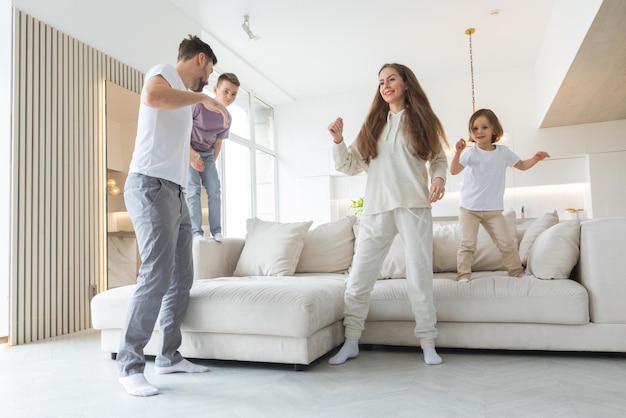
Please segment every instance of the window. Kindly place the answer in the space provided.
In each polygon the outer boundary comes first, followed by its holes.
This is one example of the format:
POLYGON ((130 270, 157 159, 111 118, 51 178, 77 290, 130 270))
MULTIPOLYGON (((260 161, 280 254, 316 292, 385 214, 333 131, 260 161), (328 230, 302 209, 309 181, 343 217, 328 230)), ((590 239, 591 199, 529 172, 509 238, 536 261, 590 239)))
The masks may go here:
MULTIPOLYGON (((223 142, 218 164, 222 188, 222 224, 224 235, 230 237, 246 237, 246 218, 255 217, 273 222, 277 219, 276 200, 276 179, 274 141, 274 119, 273 108, 263 102, 241 86, 237 98, 228 108, 232 118, 229 138, 223 142)), ((214 73, 209 80, 209 85, 214 86, 219 75, 214 73)), ((212 87, 204 92, 214 97, 212 87)))
POLYGON ((253 99, 255 135, 255 141, 257 144, 269 149, 274 149, 273 123, 274 120, 273 115, 273 109, 256 98, 253 99))
POLYGON ((222 182, 222 212, 224 233, 228 236, 237 237, 245 237, 246 233, 246 219, 252 216, 252 197, 251 166, 252 160, 250 147, 241 144, 229 139, 228 143, 224 143, 224 163, 225 167, 223 171, 222 182))
POLYGON ((232 118, 230 133, 236 135, 240 138, 250 140, 251 138, 249 102, 250 100, 250 94, 241 88, 240 87, 236 100, 228 109, 232 118))
POLYGON ((276 217, 275 202, 276 202, 275 189, 275 156, 260 150, 256 150, 256 212, 258 218, 269 221, 275 221, 276 217))

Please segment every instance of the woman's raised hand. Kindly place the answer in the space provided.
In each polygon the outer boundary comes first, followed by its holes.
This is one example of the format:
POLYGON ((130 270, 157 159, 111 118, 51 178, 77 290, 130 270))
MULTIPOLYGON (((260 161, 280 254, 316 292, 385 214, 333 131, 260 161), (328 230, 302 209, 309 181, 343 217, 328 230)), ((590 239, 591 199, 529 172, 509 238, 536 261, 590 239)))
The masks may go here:
POLYGON ((331 123, 328 127, 328 129, 332 137, 334 142, 337 144, 341 143, 343 140, 343 120, 340 116, 336 120, 331 123))

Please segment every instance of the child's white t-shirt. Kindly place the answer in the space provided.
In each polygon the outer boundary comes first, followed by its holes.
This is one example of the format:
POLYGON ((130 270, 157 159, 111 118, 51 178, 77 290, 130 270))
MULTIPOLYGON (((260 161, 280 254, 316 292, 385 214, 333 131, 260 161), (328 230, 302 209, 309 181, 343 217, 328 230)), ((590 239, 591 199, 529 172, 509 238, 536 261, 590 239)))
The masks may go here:
POLYGON ((506 146, 495 144, 495 149, 491 151, 485 151, 475 146, 464 151, 461 155, 459 161, 464 168, 464 176, 460 196, 460 206, 468 210, 480 211, 503 210, 503 197, 505 188, 506 172, 507 167, 513 166, 522 159, 506 146))
MULTIPOLYGON (((142 100, 140 104, 136 139, 135 146, 129 170, 130 173, 136 172, 142 174, 171 181, 185 188, 187 184, 189 158, 190 138, 192 126, 192 105, 170 110, 159 109, 147 106, 142 100)), ((168 64, 160 64, 150 69, 145 76, 145 81, 151 77, 160 75, 175 89, 187 91, 187 90, 175 67, 168 64)))

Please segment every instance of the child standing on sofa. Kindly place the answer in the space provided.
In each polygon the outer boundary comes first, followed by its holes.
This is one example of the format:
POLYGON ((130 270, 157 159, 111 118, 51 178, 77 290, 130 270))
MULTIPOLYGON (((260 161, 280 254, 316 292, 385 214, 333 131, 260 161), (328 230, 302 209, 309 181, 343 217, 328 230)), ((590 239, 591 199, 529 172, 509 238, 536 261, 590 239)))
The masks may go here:
POLYGON ((396 234, 400 234, 405 244, 407 276, 407 292, 416 321, 415 334, 420 341, 426 364, 441 364, 442 360, 435 350, 436 318, 432 289, 433 281, 432 256, 432 228, 431 203, 441 200, 445 191, 444 184, 448 166, 442 143, 447 144, 443 127, 431 107, 427 97, 413 72, 406 65, 384 64, 379 73, 379 85, 369 112, 354 143, 348 148, 343 140, 343 120, 339 117, 327 127, 334 141, 333 153, 336 169, 351 176, 364 171, 369 172, 355 253, 345 292, 345 341, 338 353, 329 360, 329 364, 338 365, 359 354, 358 344, 369 308, 370 297, 385 257, 396 234), (430 188, 427 182, 429 173, 431 178, 430 188))
POLYGON ((511 166, 521 170, 528 170, 538 162, 550 156, 547 152, 539 151, 531 159, 523 160, 507 147, 496 144, 504 134, 503 128, 494 112, 488 109, 479 109, 469 119, 469 131, 470 141, 476 145, 463 154, 467 142, 461 138, 455 145, 455 153, 450 165, 450 171, 453 176, 466 169, 461 189, 459 222, 462 236, 457 255, 457 281, 469 283, 474 253, 476 249, 479 225, 482 224, 502 254, 504 263, 509 275, 513 277, 521 277, 524 273, 515 240, 507 227, 505 219, 502 213, 506 168, 511 166))
MULTIPOLYGON (((228 118, 227 126, 224 125, 220 115, 205 108, 201 103, 193 106, 193 124, 191 136, 190 162, 186 197, 192 225, 192 233, 194 238, 203 237, 201 194, 202 186, 206 189, 209 209, 208 220, 211 235, 216 242, 223 242, 221 222, 221 186, 216 164, 222 145, 222 140, 228 138, 232 120, 231 116, 227 110, 228 118)), ((226 107, 230 106, 236 99, 240 85, 238 77, 232 73, 224 73, 219 76, 216 84, 213 89, 217 101, 226 107)))

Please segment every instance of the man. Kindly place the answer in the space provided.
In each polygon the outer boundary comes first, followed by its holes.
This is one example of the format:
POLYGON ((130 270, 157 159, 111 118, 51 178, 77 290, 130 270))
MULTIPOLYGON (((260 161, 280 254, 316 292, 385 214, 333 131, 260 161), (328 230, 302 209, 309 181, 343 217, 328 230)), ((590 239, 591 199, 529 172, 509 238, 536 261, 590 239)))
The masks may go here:
POLYGON ((124 194, 126 205, 134 226, 142 262, 135 291, 131 299, 117 357, 121 383, 128 393, 135 396, 150 396, 160 393, 144 377, 145 359, 143 350, 151 336, 158 316, 160 337, 158 354, 155 360, 155 370, 157 374, 180 372, 204 372, 208 369, 185 360, 178 351, 181 343, 180 327, 188 306, 190 289, 193 281, 192 238, 190 220, 183 191, 187 183, 189 152, 189 141, 192 125, 191 105, 199 103, 223 116, 225 126, 228 121, 226 110, 224 106, 201 92, 218 60, 210 47, 196 36, 191 36, 180 43, 176 66, 165 64, 156 65, 147 72, 141 96, 136 140, 124 194))

